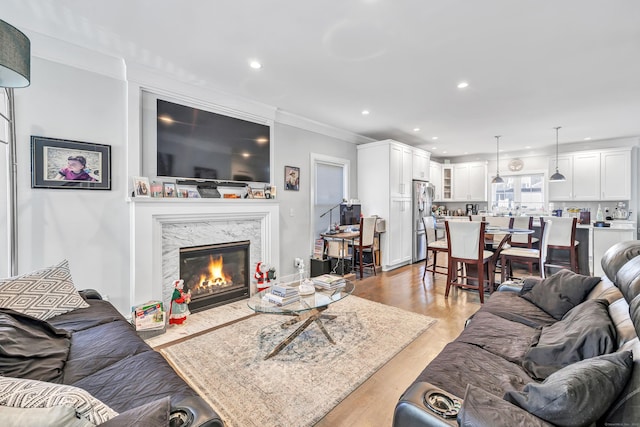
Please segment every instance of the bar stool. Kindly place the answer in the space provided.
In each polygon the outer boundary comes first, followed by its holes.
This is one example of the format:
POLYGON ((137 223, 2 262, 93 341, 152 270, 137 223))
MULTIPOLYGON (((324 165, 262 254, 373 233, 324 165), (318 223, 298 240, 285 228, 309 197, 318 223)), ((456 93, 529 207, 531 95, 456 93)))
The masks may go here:
POLYGON ((425 260, 425 265, 422 280, 424 280, 427 272, 431 272, 434 278, 436 273, 447 275, 447 267, 437 266, 437 256, 439 252, 447 253, 448 249, 447 242, 446 240, 438 240, 436 235, 435 222, 434 218, 430 216, 422 217, 425 230, 425 235, 427 252, 427 256, 425 260), (429 266, 429 253, 431 250, 433 262, 429 266), (439 271, 437 268, 444 269, 444 271, 439 271))

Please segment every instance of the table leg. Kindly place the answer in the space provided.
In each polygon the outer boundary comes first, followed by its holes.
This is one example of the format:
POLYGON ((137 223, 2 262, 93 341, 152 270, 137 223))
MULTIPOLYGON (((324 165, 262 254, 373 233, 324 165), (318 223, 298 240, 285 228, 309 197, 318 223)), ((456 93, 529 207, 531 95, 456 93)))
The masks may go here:
POLYGON ((288 345, 308 327, 311 323, 316 322, 325 336, 331 344, 335 344, 335 342, 329 334, 319 318, 323 317, 322 312, 328 308, 326 307, 318 307, 320 308, 315 308, 305 313, 285 322, 280 326, 284 328, 292 325, 303 320, 303 323, 292 333, 284 340, 277 345, 264 359, 264 361, 276 355, 288 345))

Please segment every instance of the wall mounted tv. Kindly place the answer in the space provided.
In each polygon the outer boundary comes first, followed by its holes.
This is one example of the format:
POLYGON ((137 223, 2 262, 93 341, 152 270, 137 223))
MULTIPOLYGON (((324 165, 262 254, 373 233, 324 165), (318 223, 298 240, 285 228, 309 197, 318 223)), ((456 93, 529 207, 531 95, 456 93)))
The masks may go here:
POLYGON ((223 181, 270 182, 270 126, 177 104, 157 98, 157 176, 190 179, 223 181))

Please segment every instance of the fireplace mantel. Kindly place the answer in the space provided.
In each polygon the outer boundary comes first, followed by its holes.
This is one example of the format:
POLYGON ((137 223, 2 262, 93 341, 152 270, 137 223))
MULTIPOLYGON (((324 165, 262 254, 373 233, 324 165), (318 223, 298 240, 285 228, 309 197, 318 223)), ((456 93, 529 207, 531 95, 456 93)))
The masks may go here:
POLYGON ((251 236, 260 240, 260 261, 264 261, 279 270, 279 207, 277 200, 235 199, 230 200, 220 199, 174 199, 130 198, 130 259, 131 305, 142 303, 153 299, 162 301, 164 281, 162 267, 163 253, 162 234, 163 226, 177 224, 255 221, 259 221, 259 236, 251 236))

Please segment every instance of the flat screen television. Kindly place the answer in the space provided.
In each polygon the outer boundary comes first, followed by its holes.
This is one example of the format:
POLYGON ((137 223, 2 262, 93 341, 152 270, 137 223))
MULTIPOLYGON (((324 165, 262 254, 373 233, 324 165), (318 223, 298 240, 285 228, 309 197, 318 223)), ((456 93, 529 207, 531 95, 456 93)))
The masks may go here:
POLYGON ((188 179, 224 181, 270 182, 270 126, 174 103, 157 98, 157 176, 188 179))

